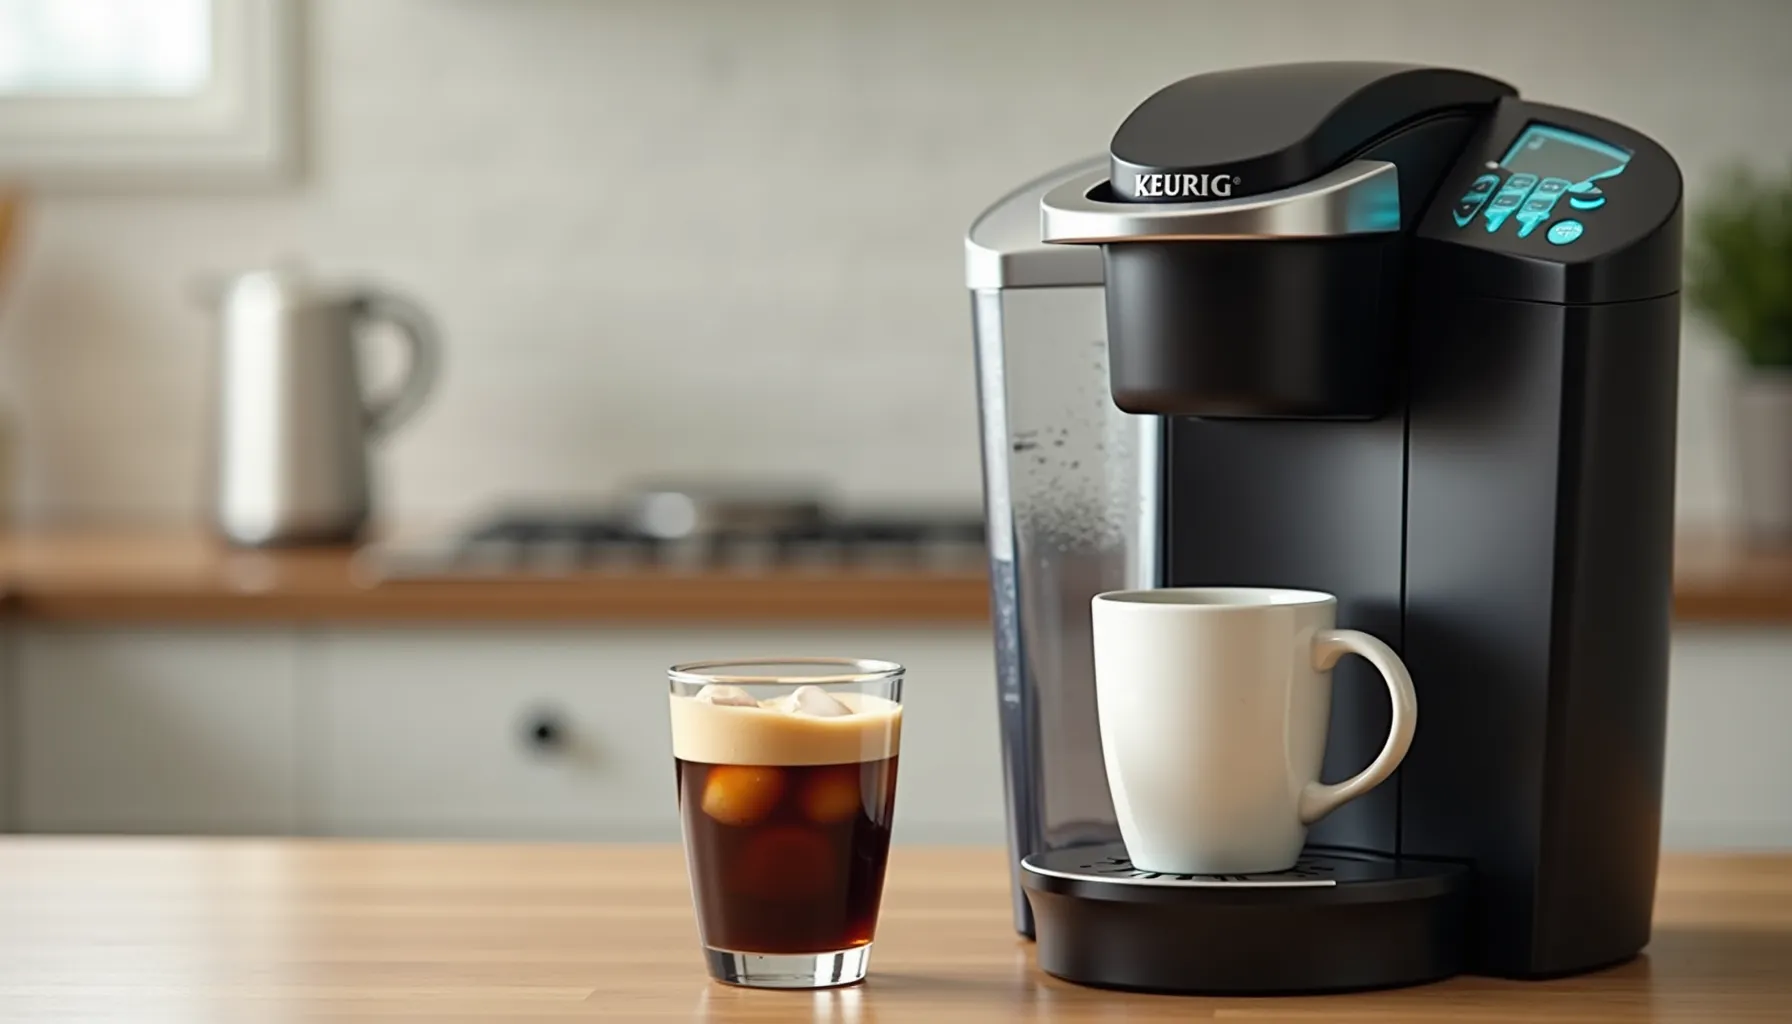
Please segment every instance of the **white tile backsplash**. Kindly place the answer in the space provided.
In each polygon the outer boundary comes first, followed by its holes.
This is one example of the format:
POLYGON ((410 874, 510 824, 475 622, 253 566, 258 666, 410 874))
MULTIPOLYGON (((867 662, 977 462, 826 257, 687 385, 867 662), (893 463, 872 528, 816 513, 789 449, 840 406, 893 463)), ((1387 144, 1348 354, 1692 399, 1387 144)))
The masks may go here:
MULTIPOLYGON (((1600 112, 1653 134, 1682 160, 1693 193, 1728 158, 1783 165, 1792 147, 1791 3, 1761 2, 1183 2, 701 0, 318 0, 309 7, 304 179, 291 190, 228 196, 42 196, 32 212, 22 260, 0 301, 0 385, 26 445, 20 506, 30 519, 192 519, 204 510, 209 323, 188 297, 195 278, 293 253, 332 275, 365 275, 407 291, 436 313, 448 339, 448 371, 433 403, 383 450, 385 511, 402 520, 466 512, 508 493, 599 492, 639 475, 732 473, 822 477, 856 501, 974 502, 979 485, 967 299, 961 286, 960 237, 972 214, 1020 179, 1101 148, 1120 116, 1158 85, 1207 68, 1304 59, 1380 58, 1464 65, 1506 77, 1531 96, 1600 112)), ((1706 332, 1689 332, 1683 405, 1682 514, 1714 518, 1726 511, 1722 389, 1728 355, 1706 332)))

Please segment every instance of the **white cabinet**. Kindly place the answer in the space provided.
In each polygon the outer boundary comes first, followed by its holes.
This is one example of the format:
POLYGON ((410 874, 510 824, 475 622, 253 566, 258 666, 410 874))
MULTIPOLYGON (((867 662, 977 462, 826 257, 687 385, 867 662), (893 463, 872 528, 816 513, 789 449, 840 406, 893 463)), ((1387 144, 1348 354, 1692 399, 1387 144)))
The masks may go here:
POLYGON ((297 640, 291 631, 32 629, 18 638, 12 730, 16 829, 24 831, 286 833, 298 826, 295 796, 298 720, 297 640))
POLYGON ((0 622, 0 834, 15 828, 13 807, 17 774, 15 762, 18 754, 18 745, 13 725, 12 709, 17 693, 15 674, 16 629, 10 624, 0 622))
POLYGON ((443 632, 410 630, 320 636, 306 699, 316 701, 304 772, 305 806, 316 831, 340 835, 673 838, 678 835, 661 663, 625 636, 609 641, 563 631, 443 632))
POLYGON ((1792 635, 1782 630, 1704 628, 1678 630, 1673 651, 1664 806, 1663 844, 1672 848, 1792 848, 1792 657, 1792 635))
MULTIPOLYGON (((508 839, 670 840, 677 837, 663 671, 673 661, 760 654, 823 653, 890 658, 909 667, 896 818, 898 842, 1000 843, 1004 832, 992 651, 981 628, 421 628, 349 630, 67 629, 25 625, 9 638, 11 678, 0 678, 0 826, 25 831, 264 833, 508 839), (534 725, 547 725, 546 743, 531 735, 534 725)), ((1674 848, 1792 847, 1792 632, 1685 628, 1675 632, 1663 839, 1674 848)))
POLYGON ((672 840, 677 834, 663 670, 674 661, 753 654, 838 653, 892 658, 910 667, 896 817, 898 835, 906 841, 1000 842, 1002 817, 992 665, 982 630, 802 630, 642 629, 442 630, 408 629, 322 633, 307 661, 303 809, 310 831, 350 835, 672 840), (533 728, 544 723, 555 742, 537 743, 533 728))
POLYGON ((883 650, 910 669, 904 689, 904 719, 893 833, 897 842, 1001 844, 1006 838, 997 695, 992 647, 987 632, 981 628, 954 632, 891 633, 883 647, 867 646, 866 650, 883 650))

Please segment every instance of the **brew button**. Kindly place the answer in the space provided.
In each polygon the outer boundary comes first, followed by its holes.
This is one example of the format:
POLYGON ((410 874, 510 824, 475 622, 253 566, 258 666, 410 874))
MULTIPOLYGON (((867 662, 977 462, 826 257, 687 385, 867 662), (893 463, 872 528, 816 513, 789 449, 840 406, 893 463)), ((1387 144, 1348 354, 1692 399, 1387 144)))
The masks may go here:
POLYGON ((1543 179, 1536 187, 1536 194, 1540 196, 1556 196, 1568 189, 1570 184, 1566 179, 1552 177, 1543 179))
POLYGON ((1583 235, 1584 228, 1580 221, 1570 219, 1559 221, 1551 225, 1546 234, 1548 241, 1556 245, 1565 245, 1573 242, 1583 235))
POLYGON ((1605 195, 1601 189, 1589 183, 1582 183, 1569 190, 1568 195, 1570 206, 1576 209, 1585 210, 1597 209, 1605 203, 1606 199, 1605 195))

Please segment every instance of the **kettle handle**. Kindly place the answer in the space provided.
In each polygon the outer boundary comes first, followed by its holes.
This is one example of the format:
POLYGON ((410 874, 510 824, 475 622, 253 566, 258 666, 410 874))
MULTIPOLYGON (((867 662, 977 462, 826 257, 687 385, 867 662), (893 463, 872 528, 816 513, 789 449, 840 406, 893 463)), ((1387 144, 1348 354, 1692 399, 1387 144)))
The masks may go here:
POLYGON ((388 434, 414 415, 434 388, 441 367, 441 344, 433 322, 421 308, 409 300, 388 292, 368 291, 356 297, 359 316, 365 319, 390 323, 405 337, 410 351, 407 373, 400 383, 388 396, 367 399, 365 429, 370 436, 378 438, 388 434))

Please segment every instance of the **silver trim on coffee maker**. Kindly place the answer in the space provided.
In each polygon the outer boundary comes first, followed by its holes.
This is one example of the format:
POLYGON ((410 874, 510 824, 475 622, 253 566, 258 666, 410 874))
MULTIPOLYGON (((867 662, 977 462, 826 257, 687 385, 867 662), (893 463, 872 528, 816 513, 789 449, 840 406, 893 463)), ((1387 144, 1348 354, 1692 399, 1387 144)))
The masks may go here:
POLYGON ((965 240, 967 286, 974 291, 997 289, 1100 286, 1105 279, 1100 251, 1047 244, 1040 239, 1039 210, 1041 196, 1067 180, 1082 180, 1107 168, 1107 157, 1096 157, 1052 171, 1017 188, 991 206, 973 222, 965 240))
POLYGON ((1079 175, 1045 192, 1040 205, 1040 234, 1045 243, 1100 244, 1124 241, 1320 237, 1393 232, 1400 228, 1398 173, 1394 164, 1376 160, 1357 160, 1297 187, 1249 197, 1188 203, 1113 202, 1091 197, 1091 193, 1109 180, 1106 167, 1079 175))

